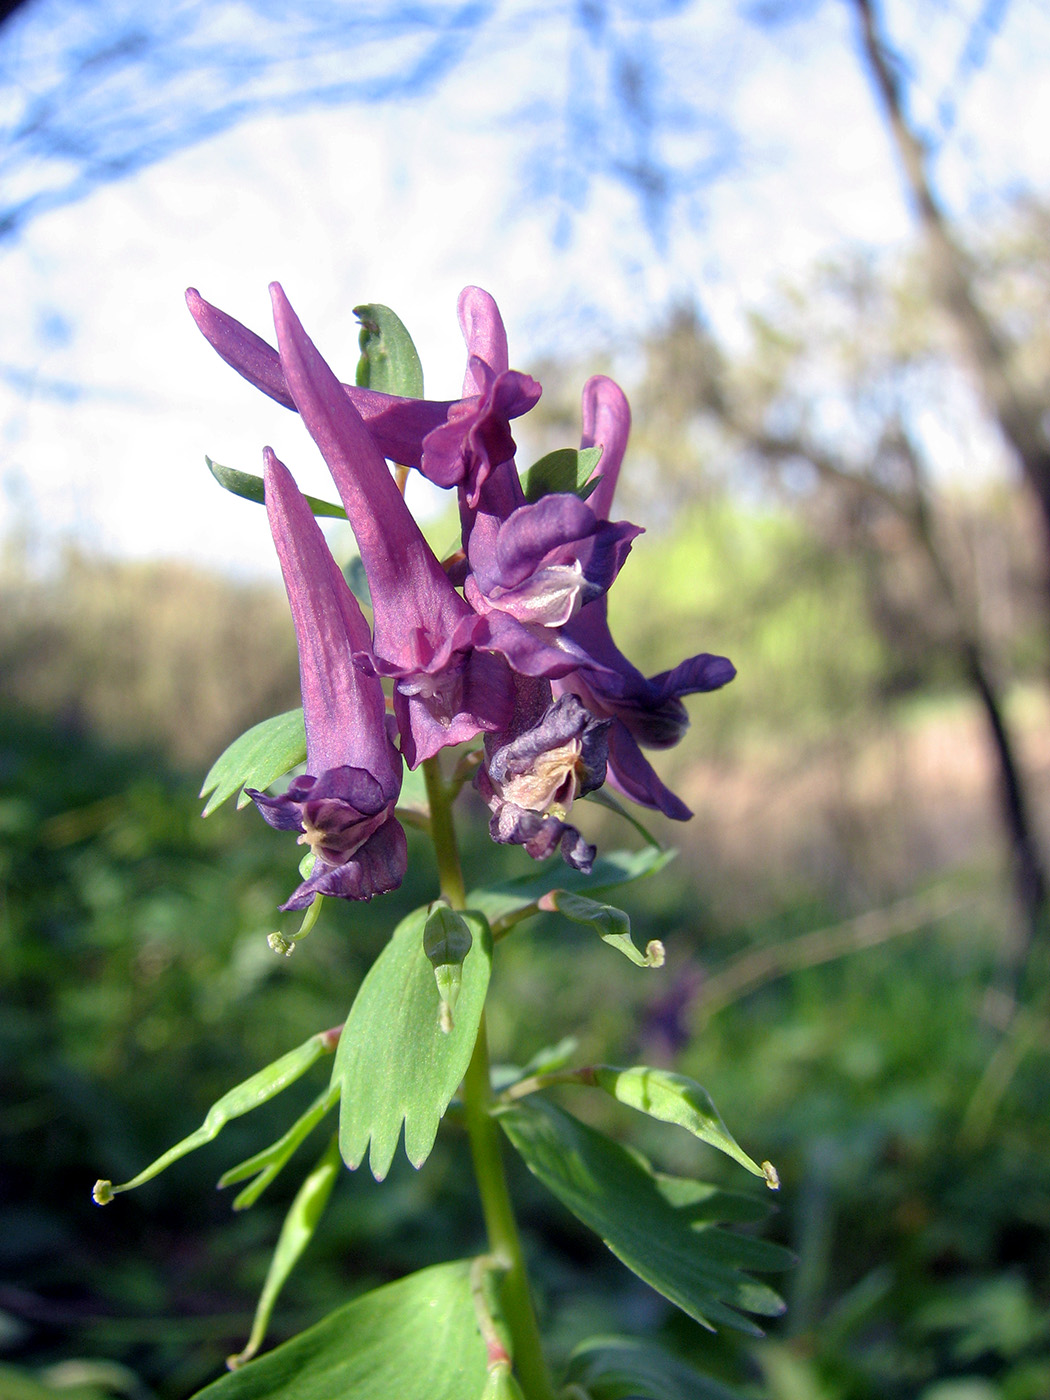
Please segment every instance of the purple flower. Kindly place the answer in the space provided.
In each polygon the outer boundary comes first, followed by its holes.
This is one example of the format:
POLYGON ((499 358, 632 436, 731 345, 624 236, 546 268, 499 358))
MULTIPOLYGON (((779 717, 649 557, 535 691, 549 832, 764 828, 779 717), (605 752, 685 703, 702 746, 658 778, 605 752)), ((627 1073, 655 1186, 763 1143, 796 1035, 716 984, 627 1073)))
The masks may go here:
POLYGON ((554 493, 534 503, 520 505, 487 536, 484 549, 476 537, 467 557, 473 569, 466 581, 466 596, 478 612, 500 610, 524 624, 554 628, 563 626, 588 602, 607 592, 641 529, 626 522, 615 524, 597 518, 590 506, 571 493, 554 493))
MULTIPOLYGON (((445 488, 458 484, 468 470, 485 472, 480 463, 499 462, 515 453, 508 420, 529 411, 541 394, 540 386, 528 376, 515 372, 492 373, 479 361, 479 382, 471 381, 461 401, 414 400, 347 384, 341 386, 365 422, 382 455, 399 464, 421 468, 434 483, 445 488), (423 452, 428 435, 434 436, 430 451, 423 452)), ((277 351, 259 336, 210 303, 191 287, 186 293, 187 305, 199 329, 223 360, 250 383, 287 408, 297 409, 277 351)), ((461 312, 468 295, 478 289, 469 288, 460 296, 461 312)))
POLYGON ((329 467, 358 544, 374 604, 374 639, 370 655, 365 647, 358 662, 395 679, 394 704, 406 759, 412 768, 445 746, 462 742, 482 731, 505 727, 512 705, 511 677, 503 658, 473 647, 480 619, 452 585, 408 509, 365 422, 301 326, 278 283, 271 286, 281 366, 291 397, 329 467))
MULTIPOLYGON (((402 465, 419 467, 424 436, 444 423, 456 401, 413 400, 345 384, 341 387, 366 423, 382 455, 402 465)), ((199 329, 221 358, 251 384, 293 412, 297 407, 288 386, 278 352, 264 340, 235 319, 206 301, 191 287, 186 293, 187 305, 199 329)))
MULTIPOLYGON (((671 670, 646 679, 616 647, 608 627, 606 595, 602 594, 586 604, 564 627, 564 637, 595 662, 554 683, 556 691, 576 693, 593 714, 613 720, 608 736, 609 783, 641 805, 657 808, 677 821, 690 818, 691 810, 660 780, 639 747, 663 748, 678 744, 690 722, 681 696, 717 689, 734 679, 735 668, 726 658, 705 653, 687 659, 671 670)), ((597 375, 585 384, 582 401, 583 433, 581 446, 602 446, 599 483, 590 500, 595 515, 607 518, 630 430, 630 410, 625 396, 613 380, 597 375)))
POLYGON ((468 353, 462 404, 452 408, 447 425, 426 437, 423 455, 423 472, 436 479, 435 453, 458 462, 460 508, 468 573, 464 581, 467 599, 483 619, 474 632, 475 646, 500 652, 519 675, 548 678, 563 676, 589 660, 559 629, 588 600, 610 585, 638 531, 632 525, 603 522, 576 496, 561 494, 527 505, 518 477, 508 419, 498 399, 502 391, 510 401, 524 377, 509 371, 505 328, 493 297, 476 287, 468 287, 460 295, 458 311, 468 353))
POLYGON ((445 423, 428 434, 424 441, 421 468, 426 477, 440 486, 460 485, 462 500, 469 511, 477 508, 480 493, 490 475, 504 463, 513 461, 516 448, 508 424, 534 406, 541 394, 541 386, 529 376, 510 369, 505 329, 494 300, 480 288, 466 287, 459 296, 458 315, 469 353, 462 400, 451 405, 445 423))
POLYGON ((318 894, 363 900, 398 887, 407 867, 407 845, 403 829, 393 814, 401 783, 401 760, 389 733, 381 682, 355 665, 354 655, 370 650, 371 637, 361 610, 331 555, 316 520, 285 466, 266 448, 264 476, 267 512, 288 595, 298 644, 307 746, 307 773, 294 779, 285 793, 277 797, 248 789, 265 820, 275 828, 300 831, 299 842, 310 847, 316 856, 313 870, 281 909, 296 910, 307 907, 318 894))
POLYGON ((485 735, 485 761, 474 781, 491 810, 490 835, 497 843, 522 845, 533 859, 544 859, 559 849, 570 866, 589 873, 596 851, 566 819, 576 798, 601 786, 606 774, 606 733, 611 721, 595 719, 573 693, 562 694, 553 704, 548 682, 526 679, 518 684, 516 713, 509 732, 497 736, 485 735))

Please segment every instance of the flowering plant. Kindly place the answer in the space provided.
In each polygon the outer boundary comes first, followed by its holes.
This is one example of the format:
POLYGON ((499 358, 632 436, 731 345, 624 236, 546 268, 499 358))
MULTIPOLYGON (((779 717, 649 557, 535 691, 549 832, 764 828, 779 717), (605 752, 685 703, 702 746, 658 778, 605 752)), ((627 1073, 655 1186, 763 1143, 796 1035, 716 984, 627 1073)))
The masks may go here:
POLYGON ((469 356, 460 400, 426 401, 417 354, 402 323, 384 306, 359 307, 362 353, 354 385, 342 384, 308 337, 279 285, 272 286, 276 349, 190 290, 189 308, 206 339, 245 379, 299 414, 328 466, 342 506, 309 499, 268 447, 262 479, 210 465, 225 487, 265 505, 298 640, 303 709, 260 723, 223 753, 205 780, 206 815, 235 793, 304 848, 298 882, 281 909, 305 914, 298 933, 269 940, 283 954, 315 925, 326 899, 369 900, 399 886, 410 861, 406 824, 431 840, 440 877, 434 900, 402 920, 360 987, 342 1027, 320 1032, 219 1099, 199 1129, 128 1183, 95 1185, 99 1204, 147 1179, 292 1083, 323 1056, 334 1055, 330 1084, 273 1146, 228 1171, 220 1184, 249 1181, 234 1204, 252 1205, 314 1128, 338 1109, 338 1129, 296 1196, 279 1239, 249 1342, 204 1394, 215 1399, 467 1400, 700 1396, 716 1392, 670 1357, 637 1340, 604 1338, 580 1347, 555 1378, 545 1353, 502 1160, 503 1136, 542 1184, 636 1274, 700 1324, 759 1330, 746 1314, 777 1315, 781 1299, 748 1272, 785 1267, 787 1252, 723 1226, 763 1215, 761 1202, 655 1172, 644 1158, 584 1124, 546 1095, 556 1085, 581 1085, 694 1134, 775 1187, 776 1173, 741 1150, 700 1085, 659 1068, 575 1064, 571 1040, 493 1078, 483 1008, 499 943, 540 910, 589 926, 642 969, 662 966, 662 945, 636 946, 626 914, 604 901, 609 889, 659 871, 670 858, 632 817, 646 845, 600 856, 577 828, 577 803, 591 795, 624 812, 609 790, 679 821, 691 812, 657 775, 642 750, 676 745, 689 723, 683 696, 722 687, 735 675, 729 660, 702 652, 648 679, 620 652, 610 633, 605 600, 640 530, 610 516, 631 419, 625 395, 609 377, 595 376, 583 387, 581 446, 549 454, 519 476, 510 424, 536 404, 541 386, 509 366, 505 329, 493 299, 475 287, 462 292, 458 310, 469 356), (425 1269, 356 1299, 311 1329, 256 1360, 279 1290, 317 1226, 342 1164, 386 1177, 402 1133, 408 1160, 422 1168, 446 1114, 467 1130, 488 1239, 486 1254, 425 1269), (539 865, 513 882, 467 887, 457 845, 453 804, 470 782, 488 807, 492 840, 520 846, 539 865), (432 551, 403 498, 410 469, 457 496, 462 547, 443 561, 432 551), (345 514, 361 552, 370 621, 335 560, 314 517, 345 514))

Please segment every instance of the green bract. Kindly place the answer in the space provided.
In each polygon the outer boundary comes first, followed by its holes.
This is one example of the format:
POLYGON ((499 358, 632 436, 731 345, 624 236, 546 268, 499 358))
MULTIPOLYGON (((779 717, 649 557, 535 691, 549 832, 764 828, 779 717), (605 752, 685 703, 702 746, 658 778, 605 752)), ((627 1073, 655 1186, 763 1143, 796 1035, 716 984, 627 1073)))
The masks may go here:
POLYGON ((463 915, 474 942, 464 961, 454 1027, 445 1035, 439 1028, 439 999, 433 971, 422 944, 428 913, 426 906, 404 918, 361 985, 345 1025, 333 1069, 333 1083, 341 1086, 340 1149, 348 1167, 357 1168, 368 1150, 370 1169, 378 1181, 387 1175, 404 1125, 405 1153, 416 1168, 430 1155, 441 1119, 466 1071, 478 1031, 490 974, 491 936, 485 919, 471 911, 463 915))
POLYGON ((330 1084, 288 1129, 277 1142, 225 1172, 217 1183, 221 1189, 254 1176, 253 1181, 234 1198, 233 1210, 245 1209, 254 1204, 313 1130, 336 1105, 339 1099, 339 1086, 330 1084))
POLYGON ((206 776, 200 795, 208 799, 203 815, 208 816, 239 789, 238 808, 244 807, 250 800, 243 791, 247 786, 263 790, 306 760, 306 741, 303 710, 299 708, 261 722, 244 733, 227 748, 214 763, 206 776))
POLYGON ((585 449, 558 449, 542 457, 523 473, 521 480, 526 501, 534 503, 546 495, 558 492, 571 492, 585 499, 596 489, 597 481, 591 480, 603 452, 599 446, 585 449))
POLYGON ((391 309, 380 304, 366 304, 354 307, 354 314, 361 324, 359 339, 361 355, 356 372, 356 385, 380 392, 412 398, 423 398, 423 371, 413 341, 403 323, 391 309))

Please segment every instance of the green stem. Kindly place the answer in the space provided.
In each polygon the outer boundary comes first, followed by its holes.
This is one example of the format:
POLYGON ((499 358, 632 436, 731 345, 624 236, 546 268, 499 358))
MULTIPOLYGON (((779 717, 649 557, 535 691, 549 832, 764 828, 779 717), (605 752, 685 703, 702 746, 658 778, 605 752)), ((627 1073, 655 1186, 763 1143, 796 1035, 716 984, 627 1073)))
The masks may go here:
MULTIPOLYGON (((463 1108, 490 1249, 505 1271, 500 1289, 505 1321, 512 1339, 514 1370, 527 1400, 554 1400, 554 1391, 542 1353, 539 1330, 528 1281, 520 1236, 517 1228, 502 1159, 499 1131, 491 1114, 492 1094, 485 1020, 482 1016, 472 1057, 463 1082, 463 1108)), ((465 906, 465 889, 451 809, 451 795, 436 758, 424 761, 423 768, 430 811, 431 833, 437 860, 441 892, 458 910, 465 906)))
POLYGON ((527 1400, 553 1400, 554 1393, 542 1353, 540 1337, 525 1266, 523 1252, 503 1167, 499 1131, 490 1111, 492 1097, 485 1021, 483 1015, 474 1052, 463 1083, 463 1101, 476 1177, 491 1251, 505 1268, 501 1291, 505 1320, 511 1334, 514 1369, 527 1400))
POLYGON ((453 821, 449 790, 442 775, 439 760, 436 756, 423 762, 422 766, 430 813, 430 833, 437 860, 440 891, 455 909, 463 909, 465 905, 465 888, 453 821))

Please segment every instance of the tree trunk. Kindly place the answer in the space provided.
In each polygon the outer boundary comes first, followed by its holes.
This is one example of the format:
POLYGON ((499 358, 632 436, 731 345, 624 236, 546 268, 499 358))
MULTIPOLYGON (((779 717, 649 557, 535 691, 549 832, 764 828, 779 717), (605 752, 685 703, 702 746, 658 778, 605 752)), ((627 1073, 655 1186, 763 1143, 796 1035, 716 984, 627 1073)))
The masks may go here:
MULTIPOLYGON (((858 19, 861 49, 881 101, 901 163, 911 202, 926 239, 934 291, 958 330, 983 398, 1020 463, 1039 505, 1048 562, 1050 558, 1050 443, 1042 426, 1043 404, 1032 401, 1015 380, 1011 369, 1009 347, 978 303, 968 256, 952 235, 947 218, 934 193, 929 179, 927 150, 905 116, 900 86, 871 0, 852 0, 858 19)), ((1050 589, 1050 564, 1046 586, 1050 589)))

